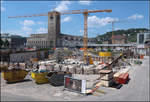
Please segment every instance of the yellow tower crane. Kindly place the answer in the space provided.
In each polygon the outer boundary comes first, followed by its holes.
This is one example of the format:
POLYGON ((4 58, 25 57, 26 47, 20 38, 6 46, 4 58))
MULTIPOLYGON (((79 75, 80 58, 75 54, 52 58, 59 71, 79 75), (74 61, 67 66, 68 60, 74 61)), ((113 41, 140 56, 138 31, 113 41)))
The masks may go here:
MULTIPOLYGON (((87 63, 88 62, 87 59, 88 54, 87 53, 87 37, 88 33, 87 30, 88 26, 87 22, 88 14, 90 13, 105 12, 111 12, 113 11, 109 9, 103 10, 90 10, 85 9, 81 10, 73 10, 56 13, 59 15, 60 13, 60 15, 69 14, 83 14, 84 16, 84 34, 83 39, 84 37, 83 41, 84 49, 84 62, 87 63)), ((7 17, 10 18, 16 18, 29 17, 33 17, 44 16, 48 16, 48 12, 47 14, 37 14, 33 15, 19 16, 7 17)))

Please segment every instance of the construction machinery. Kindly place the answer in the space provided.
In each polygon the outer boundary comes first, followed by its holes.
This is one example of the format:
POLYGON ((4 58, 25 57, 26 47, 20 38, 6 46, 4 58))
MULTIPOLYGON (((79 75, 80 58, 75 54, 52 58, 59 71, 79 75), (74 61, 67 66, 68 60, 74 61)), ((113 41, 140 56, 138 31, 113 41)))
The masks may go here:
POLYGON ((110 21, 107 23, 112 23, 112 38, 114 35, 114 23, 118 21, 110 21))
MULTIPOLYGON (((58 15, 71 14, 83 14, 84 18, 84 34, 83 38, 84 50, 84 61, 86 65, 89 61, 86 60, 88 59, 87 56, 88 58, 87 54, 88 56, 87 51, 87 46, 88 40, 87 42, 88 36, 88 31, 87 33, 88 29, 88 26, 87 21, 89 13, 105 12, 111 12, 113 11, 109 9, 103 10, 90 10, 85 9, 81 10, 73 10, 61 12, 53 12, 57 15, 58 13, 58 15)), ((16 18, 29 17, 33 17, 44 16, 48 16, 48 12, 47 14, 39 14, 31 15, 21 16, 7 17, 10 18, 16 18)))
POLYGON ((108 23, 112 23, 112 38, 114 35, 114 31, 115 29, 114 24, 117 23, 126 22, 126 20, 115 20, 111 21, 108 21, 108 23))

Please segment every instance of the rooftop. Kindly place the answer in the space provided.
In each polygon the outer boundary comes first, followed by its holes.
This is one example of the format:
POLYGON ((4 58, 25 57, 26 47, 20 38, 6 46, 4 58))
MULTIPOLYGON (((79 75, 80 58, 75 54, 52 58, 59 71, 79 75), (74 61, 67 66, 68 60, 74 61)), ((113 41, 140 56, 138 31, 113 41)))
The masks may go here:
POLYGON ((113 39, 125 39, 126 37, 122 35, 114 35, 110 38, 113 39))

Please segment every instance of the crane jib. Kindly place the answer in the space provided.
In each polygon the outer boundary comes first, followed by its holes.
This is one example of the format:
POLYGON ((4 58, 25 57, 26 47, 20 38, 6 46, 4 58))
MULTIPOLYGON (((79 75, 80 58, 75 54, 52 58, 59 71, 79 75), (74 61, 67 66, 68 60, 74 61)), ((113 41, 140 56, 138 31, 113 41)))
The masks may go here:
MULTIPOLYGON (((90 13, 103 12, 112 12, 112 10, 111 9, 101 10, 90 10, 84 9, 82 10, 74 10, 63 12, 58 12, 57 14, 63 15, 66 14, 81 14, 90 13)), ((32 15, 20 16, 10 16, 7 18, 18 18, 29 17, 33 17, 44 16, 48 16, 48 14, 36 14, 32 15)), ((56 12, 58 11, 53 11, 56 12)))

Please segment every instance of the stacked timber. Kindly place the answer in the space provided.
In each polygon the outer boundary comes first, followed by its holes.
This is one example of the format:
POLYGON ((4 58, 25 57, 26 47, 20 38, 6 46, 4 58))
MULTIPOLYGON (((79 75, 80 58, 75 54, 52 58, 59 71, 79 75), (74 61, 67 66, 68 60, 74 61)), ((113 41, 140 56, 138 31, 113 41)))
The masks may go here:
POLYGON ((113 80, 113 71, 112 70, 108 70, 104 69, 106 70, 100 70, 100 74, 101 82, 102 85, 108 87, 112 86, 112 85, 114 81, 113 80))

